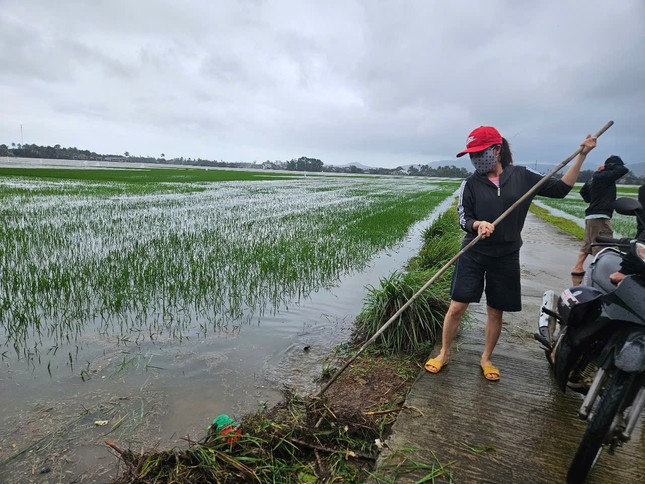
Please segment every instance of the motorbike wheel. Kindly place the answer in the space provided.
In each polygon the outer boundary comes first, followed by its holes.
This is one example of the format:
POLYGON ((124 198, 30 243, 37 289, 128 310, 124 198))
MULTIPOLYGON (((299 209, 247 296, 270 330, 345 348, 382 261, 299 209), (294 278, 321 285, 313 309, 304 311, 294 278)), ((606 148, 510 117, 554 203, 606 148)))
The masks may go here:
POLYGON ((630 374, 615 369, 591 418, 568 471, 567 480, 569 484, 584 482, 600 453, 602 446, 616 414, 619 410, 630 385, 630 374))

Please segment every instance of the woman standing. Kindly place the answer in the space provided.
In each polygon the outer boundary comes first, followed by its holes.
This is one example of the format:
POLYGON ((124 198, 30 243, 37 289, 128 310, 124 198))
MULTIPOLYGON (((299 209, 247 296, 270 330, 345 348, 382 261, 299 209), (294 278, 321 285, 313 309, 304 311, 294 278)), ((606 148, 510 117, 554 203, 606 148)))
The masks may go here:
MULTIPOLYGON (((442 344, 439 354, 425 363, 426 370, 436 374, 448 363, 450 347, 457 333, 462 316, 471 302, 479 302, 484 290, 486 295, 487 309, 484 350, 481 357, 482 374, 487 380, 496 381, 500 378, 499 369, 492 365, 491 356, 501 333, 503 311, 517 312, 521 310, 521 293, 519 251, 522 244, 521 233, 532 198, 526 200, 516 208, 496 227, 491 223, 543 178, 540 174, 525 167, 513 165, 512 155, 508 141, 492 126, 480 126, 469 134, 465 150, 459 153, 457 158, 468 153, 476 171, 464 181, 460 188, 458 209, 460 224, 466 234, 462 243, 462 249, 478 235, 482 235, 480 241, 458 259, 454 270, 451 291, 451 302, 443 323, 442 344)), ((576 182, 581 166, 587 155, 596 145, 596 137, 587 136, 581 145, 582 150, 560 181, 552 178, 545 182, 535 195, 564 199, 576 182)))

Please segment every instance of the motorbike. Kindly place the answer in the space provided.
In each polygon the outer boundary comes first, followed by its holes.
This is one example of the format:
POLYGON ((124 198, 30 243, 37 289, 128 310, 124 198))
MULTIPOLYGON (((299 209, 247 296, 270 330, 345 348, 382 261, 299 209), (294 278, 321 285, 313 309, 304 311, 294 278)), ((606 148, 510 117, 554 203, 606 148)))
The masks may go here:
MULTIPOLYGON (((535 339, 541 343, 552 369, 556 383, 563 392, 568 388, 585 396, 578 413, 579 418, 587 421, 587 427, 567 472, 567 483, 584 482, 604 447, 611 454, 630 439, 645 404, 645 240, 598 237, 596 245, 604 247, 595 257, 583 279, 582 285, 565 289, 559 297, 551 290, 545 291, 535 339), (609 276, 619 271, 625 272, 625 266, 632 270, 616 285, 609 276)), ((619 214, 641 217, 643 208, 638 201, 628 198, 618 198, 613 206, 619 214)))

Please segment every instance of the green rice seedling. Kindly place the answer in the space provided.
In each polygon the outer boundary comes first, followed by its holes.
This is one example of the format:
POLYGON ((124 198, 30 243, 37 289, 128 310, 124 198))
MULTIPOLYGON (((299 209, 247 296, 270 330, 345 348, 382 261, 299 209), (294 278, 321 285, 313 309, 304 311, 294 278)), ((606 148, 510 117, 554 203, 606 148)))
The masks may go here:
MULTIPOLYGON (((440 330, 444 316, 449 304, 449 282, 447 278, 440 278, 415 300, 380 336, 376 343, 381 347, 391 352, 414 352, 433 344, 440 330)), ((416 272, 416 271, 405 273, 395 272, 391 276, 381 279, 379 288, 370 287, 363 308, 356 321, 356 331, 360 338, 368 339, 404 305, 433 275, 426 271, 416 272)))
POLYGON ((390 454, 377 473, 372 475, 376 482, 397 482, 405 476, 407 481, 414 482, 418 484, 429 482, 435 482, 435 479, 441 478, 441 482, 453 483, 453 478, 451 468, 457 461, 450 461, 446 463, 442 463, 438 458, 435 452, 431 451, 432 459, 431 463, 421 462, 406 454, 418 452, 417 448, 410 447, 390 454), (424 476, 413 481, 411 474, 424 476))
POLYGON ((467 449, 476 454, 481 454, 486 452, 493 451, 497 450, 495 446, 491 444, 470 444, 466 442, 462 443, 467 449))
POLYGON ((408 267, 412 270, 437 270, 447 263, 453 256, 459 252, 463 236, 463 232, 460 228, 458 220, 458 214, 454 207, 445 212, 435 220, 435 222, 424 231, 422 235, 424 244, 418 255, 412 258, 409 262, 408 267))
POLYGON ((268 311, 275 312, 302 299, 319 288, 333 286, 342 275, 363 268, 377 251, 397 245, 413 224, 428 216, 434 208, 455 190, 453 185, 419 180, 363 179, 313 177, 285 180, 217 182, 200 181, 178 182, 170 169, 163 174, 136 172, 136 181, 123 181, 127 174, 78 171, 72 181, 68 170, 31 177, 0 176, 0 327, 18 355, 27 357, 32 339, 47 337, 51 346, 70 343, 92 330, 122 342, 149 339, 184 339, 193 327, 205 332, 221 326, 238 326, 268 311))

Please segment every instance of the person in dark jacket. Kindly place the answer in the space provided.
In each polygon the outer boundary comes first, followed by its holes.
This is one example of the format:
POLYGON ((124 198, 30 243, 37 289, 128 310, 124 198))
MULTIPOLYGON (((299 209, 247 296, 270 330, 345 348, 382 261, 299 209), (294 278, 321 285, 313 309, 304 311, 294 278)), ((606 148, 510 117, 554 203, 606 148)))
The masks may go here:
MULTIPOLYGON (((626 275, 640 273, 642 270, 642 265, 631 252, 622 258, 620 266, 620 270, 610 275, 610 280, 615 284, 620 283, 626 275)), ((636 239, 637 239, 645 244, 645 184, 640 186, 638 193, 638 200, 640 203, 642 208, 637 212, 637 224, 636 239)))
MULTIPOLYGON (((469 133, 465 150, 459 153, 457 158, 469 152, 475 171, 460 186, 458 208, 460 224, 466 234, 462 243, 462 248, 477 236, 482 235, 480 241, 458 259, 454 270, 451 291, 451 302, 443 323, 441 350, 438 355, 425 363, 426 370, 437 374, 448 361, 450 348, 457 332, 462 317, 470 302, 479 302, 484 291, 486 295, 487 317, 485 332, 485 346, 481 358, 482 373, 487 380, 498 381, 501 373, 491 362, 491 357, 501 332, 503 311, 521 311, 521 294, 519 252, 522 242, 521 233, 531 201, 530 197, 517 207, 496 227, 492 222, 496 219, 544 177, 526 167, 513 165, 512 155, 508 141, 493 127, 482 126, 469 133)), ((565 197, 576 182, 581 166, 586 156, 596 145, 596 137, 587 136, 581 145, 583 149, 560 180, 550 178, 538 190, 537 195, 558 198, 565 197)))
POLYGON ((591 247, 598 235, 609 237, 613 237, 613 229, 611 221, 613 214, 613 203, 616 199, 616 182, 628 172, 620 156, 612 155, 605 162, 581 188, 580 193, 582 197, 589 205, 585 211, 585 230, 583 243, 576 262, 571 271, 572 280, 574 285, 579 285, 585 272, 584 263, 588 255, 595 255, 603 247, 591 247))

